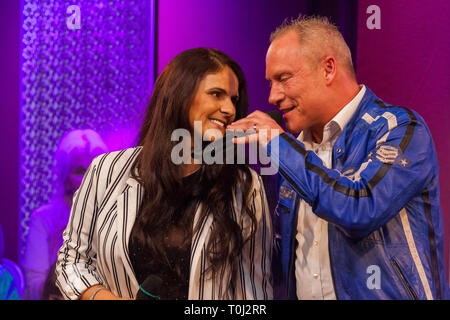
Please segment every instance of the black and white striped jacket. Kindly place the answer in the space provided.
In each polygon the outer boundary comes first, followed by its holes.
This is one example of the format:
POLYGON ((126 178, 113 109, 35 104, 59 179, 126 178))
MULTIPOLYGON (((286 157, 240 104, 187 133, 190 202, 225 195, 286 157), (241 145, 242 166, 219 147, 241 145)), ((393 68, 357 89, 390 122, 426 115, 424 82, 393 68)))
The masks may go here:
MULTIPOLYGON (((70 218, 63 235, 64 242, 59 251, 56 269, 57 284, 66 299, 78 299, 87 288, 97 284, 103 284, 115 295, 125 298, 134 298, 139 288, 130 260, 128 250, 128 241, 143 195, 143 188, 130 175, 131 166, 142 148, 137 147, 102 155, 94 159, 87 172, 80 187, 74 196, 70 218)), ((272 238, 271 222, 263 185, 259 176, 252 170, 253 182, 253 192, 252 205, 255 209, 257 221, 257 232, 246 244, 238 262, 238 275, 235 282, 231 284, 229 267, 225 267, 214 276, 205 276, 204 272, 208 266, 206 251, 208 240, 215 221, 211 214, 202 221, 198 221, 201 204, 195 215, 194 224, 201 223, 201 228, 192 238, 189 290, 188 299, 272 299, 271 272, 272 238)), ((251 225, 248 217, 240 218, 241 201, 238 189, 235 196, 235 209, 232 214, 242 227, 245 237, 251 225)))

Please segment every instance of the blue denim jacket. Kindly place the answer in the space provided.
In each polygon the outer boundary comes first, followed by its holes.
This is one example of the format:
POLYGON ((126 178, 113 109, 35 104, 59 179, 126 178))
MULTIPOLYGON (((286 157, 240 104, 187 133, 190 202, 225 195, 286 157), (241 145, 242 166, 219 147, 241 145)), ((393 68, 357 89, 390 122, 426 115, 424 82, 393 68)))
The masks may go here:
POLYGON ((406 108, 386 104, 367 89, 362 101, 334 145, 332 169, 324 167, 320 158, 311 151, 306 151, 304 145, 290 134, 284 133, 278 137, 279 148, 274 147, 275 139, 270 142, 267 148, 273 162, 278 163, 281 180, 274 224, 278 228, 275 247, 279 246, 285 298, 296 299, 295 259, 298 206, 302 199, 312 207, 314 213, 329 223, 329 252, 335 292, 338 299, 448 299, 449 289, 446 279, 443 249, 444 245, 444 234, 439 192, 438 161, 430 132, 422 118, 416 113, 406 108))

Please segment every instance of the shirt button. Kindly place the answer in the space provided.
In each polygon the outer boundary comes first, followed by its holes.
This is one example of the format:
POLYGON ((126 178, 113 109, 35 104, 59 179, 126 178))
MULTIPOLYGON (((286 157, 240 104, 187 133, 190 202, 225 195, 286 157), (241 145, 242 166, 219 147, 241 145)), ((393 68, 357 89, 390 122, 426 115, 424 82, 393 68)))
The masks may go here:
POLYGON ((342 149, 341 148, 337 148, 337 150, 336 150, 338 154, 342 152, 342 149))
POLYGON ((69 290, 68 293, 69 296, 73 296, 74 295, 74 291, 73 290, 69 290))
POLYGON ((314 274, 313 275, 314 279, 318 279, 319 277, 320 276, 316 273, 314 274))
POLYGON ((322 151, 326 151, 326 146, 322 146, 321 149, 322 151))
POLYGON ((320 243, 316 240, 314 242, 315 247, 316 246, 320 243))

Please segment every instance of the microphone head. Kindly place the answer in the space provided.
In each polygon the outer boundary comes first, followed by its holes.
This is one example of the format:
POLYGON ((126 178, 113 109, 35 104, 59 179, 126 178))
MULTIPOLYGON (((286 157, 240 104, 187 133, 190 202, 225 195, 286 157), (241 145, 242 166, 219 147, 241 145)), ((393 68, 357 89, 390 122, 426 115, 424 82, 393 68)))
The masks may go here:
POLYGON ((136 298, 136 300, 158 300, 159 298, 159 294, 162 283, 162 279, 161 278, 157 276, 152 274, 153 275, 148 276, 140 286, 136 298))
POLYGON ((270 116, 270 117, 276 121, 279 126, 282 126, 282 122, 283 120, 281 112, 278 110, 271 110, 265 113, 270 116))

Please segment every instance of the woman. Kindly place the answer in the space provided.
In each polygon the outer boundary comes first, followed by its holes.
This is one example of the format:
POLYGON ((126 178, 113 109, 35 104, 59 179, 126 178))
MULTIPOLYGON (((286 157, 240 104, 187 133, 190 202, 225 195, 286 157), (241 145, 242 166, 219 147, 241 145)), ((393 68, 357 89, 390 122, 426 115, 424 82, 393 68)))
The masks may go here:
POLYGON ((49 202, 39 207, 31 214, 26 242, 26 247, 22 263, 26 281, 26 287, 23 298, 29 300, 37 300, 42 299, 43 287, 50 269, 57 259, 57 253, 63 242, 62 233, 68 222, 73 195, 81 183, 83 177, 89 165, 96 156, 107 152, 107 148, 103 140, 98 133, 90 129, 78 129, 67 132, 61 139, 54 157, 53 180, 53 194, 49 202))
POLYGON ((223 135, 228 124, 245 116, 248 108, 248 94, 242 70, 233 60, 218 50, 199 48, 182 52, 169 63, 156 82, 141 132, 139 147, 106 154, 94 160, 74 200, 70 221, 64 233, 64 243, 59 252, 59 260, 56 268, 58 285, 67 299, 134 299, 142 283, 151 276, 157 276, 163 284, 153 294, 165 299, 272 299, 272 290, 270 279, 271 246, 271 226, 263 185, 256 173, 244 165, 200 164, 195 162, 175 164, 171 156, 177 142, 171 141, 172 133, 178 129, 185 129, 194 137, 194 122, 198 121, 195 127, 204 138, 213 130, 223 135))

